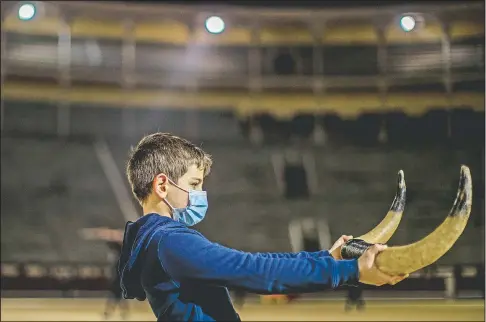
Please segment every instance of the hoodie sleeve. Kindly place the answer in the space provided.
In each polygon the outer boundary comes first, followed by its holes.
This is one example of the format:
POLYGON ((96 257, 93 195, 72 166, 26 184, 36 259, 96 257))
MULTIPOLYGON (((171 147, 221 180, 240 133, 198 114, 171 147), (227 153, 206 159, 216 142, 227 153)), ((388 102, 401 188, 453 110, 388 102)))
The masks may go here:
POLYGON ((334 260, 331 256, 317 257, 292 258, 267 256, 238 251, 211 242, 199 234, 188 230, 178 230, 162 236, 159 241, 158 256, 161 264, 170 276, 178 280, 193 279, 222 286, 240 288, 255 293, 266 294, 311 292, 334 288, 346 284, 357 284, 359 274, 357 260, 334 260))
POLYGON ((255 253, 255 255, 260 256, 262 256, 268 258, 301 258, 299 259, 308 258, 317 258, 331 256, 329 252, 330 251, 324 250, 316 252, 307 252, 303 251, 294 253, 255 253))

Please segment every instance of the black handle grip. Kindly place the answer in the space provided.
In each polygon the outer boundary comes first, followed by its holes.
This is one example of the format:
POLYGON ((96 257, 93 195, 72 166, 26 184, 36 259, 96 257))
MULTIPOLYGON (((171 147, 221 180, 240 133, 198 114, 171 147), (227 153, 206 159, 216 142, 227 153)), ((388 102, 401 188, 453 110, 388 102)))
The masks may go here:
POLYGON ((373 244, 368 243, 363 240, 359 239, 351 239, 342 246, 341 251, 341 255, 343 259, 356 259, 360 257, 369 247, 373 246, 373 244))

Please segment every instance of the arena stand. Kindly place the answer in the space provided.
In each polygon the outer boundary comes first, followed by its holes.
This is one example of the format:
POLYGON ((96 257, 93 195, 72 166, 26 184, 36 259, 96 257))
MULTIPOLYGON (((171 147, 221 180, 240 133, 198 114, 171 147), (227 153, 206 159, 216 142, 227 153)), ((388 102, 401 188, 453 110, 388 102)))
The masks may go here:
MULTIPOLYGON (((448 211, 456 190, 457 164, 467 163, 473 172, 481 172, 481 159, 476 158, 480 150, 472 148, 461 150, 438 148, 425 150, 421 148, 409 149, 369 147, 364 154, 363 148, 347 145, 338 149, 330 147, 311 147, 318 187, 308 200, 283 200, 278 185, 272 160, 273 156, 283 151, 280 145, 253 146, 249 143, 225 144, 203 140, 204 146, 213 156, 215 165, 205 188, 210 192, 211 214, 198 228, 210 238, 231 247, 251 251, 290 251, 287 226, 291 220, 311 214, 327 217, 331 227, 331 235, 337 236, 353 227, 354 235, 364 232, 384 215, 393 197, 396 172, 399 167, 405 170, 408 189, 408 199, 404 219, 390 244, 404 244, 423 237, 439 223, 448 211)), ((103 289, 103 283, 83 283, 84 279, 101 279, 108 273, 105 246, 80 239, 78 232, 80 228, 105 226, 122 229, 125 219, 107 175, 100 163, 94 143, 98 141, 107 142, 118 172, 122 177, 130 148, 136 141, 124 139, 113 140, 112 136, 94 139, 74 137, 61 139, 51 136, 17 134, 2 136, 2 168, 6 170, 2 182, 2 259, 6 288, 42 288, 103 289), (49 283, 30 283, 37 275, 51 278, 49 283), (28 203, 21 202, 20 197, 29 199, 28 203)), ((483 246, 477 242, 477 236, 483 234, 482 211, 479 201, 473 210, 470 224, 454 248, 439 261, 439 270, 427 283, 427 290, 447 291, 450 297, 454 293, 448 285, 452 266, 461 263, 466 277, 461 282, 465 287, 475 289, 477 255, 484 253, 483 246)), ((399 289, 421 289, 424 280, 420 279, 403 282, 399 289)), ((475 186, 479 192, 482 183, 478 181, 475 186)))

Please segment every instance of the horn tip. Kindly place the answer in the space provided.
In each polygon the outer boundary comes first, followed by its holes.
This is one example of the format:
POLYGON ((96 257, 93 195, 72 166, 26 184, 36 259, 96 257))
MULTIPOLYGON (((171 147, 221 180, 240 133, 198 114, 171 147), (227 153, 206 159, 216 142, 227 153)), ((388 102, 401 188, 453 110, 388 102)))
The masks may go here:
POLYGON ((462 189, 470 190, 471 188, 471 175, 469 167, 465 166, 467 165, 462 165, 461 167, 460 176, 461 180, 461 185, 462 189))
POLYGON ((405 186, 404 174, 403 170, 399 170, 398 175, 398 184, 399 188, 404 188, 405 186))
POLYGON ((393 211, 401 214, 404 211, 406 194, 406 187, 403 170, 398 171, 398 183, 395 198, 391 206, 390 211, 393 211))
POLYGON ((470 209, 472 201, 472 183, 470 171, 468 166, 461 165, 460 177, 458 193, 452 209, 449 216, 454 217, 460 215, 464 215, 469 216, 470 209))

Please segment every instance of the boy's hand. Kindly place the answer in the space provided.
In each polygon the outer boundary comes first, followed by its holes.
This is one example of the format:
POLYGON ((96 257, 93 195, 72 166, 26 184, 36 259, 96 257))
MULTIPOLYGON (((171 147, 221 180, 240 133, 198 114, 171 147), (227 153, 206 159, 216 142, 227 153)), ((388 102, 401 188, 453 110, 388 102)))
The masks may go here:
POLYGON ((375 262, 376 257, 379 253, 387 248, 387 245, 376 244, 367 249, 363 254, 358 260, 359 274, 360 272, 359 282, 370 285, 381 286, 385 284, 395 285, 402 280, 408 277, 408 274, 404 275, 394 276, 390 276, 382 272, 376 267, 375 262))
POLYGON ((337 260, 342 260, 341 251, 342 246, 348 241, 352 239, 353 237, 354 236, 346 235, 342 235, 334 244, 329 251, 329 252, 334 259, 337 260))

